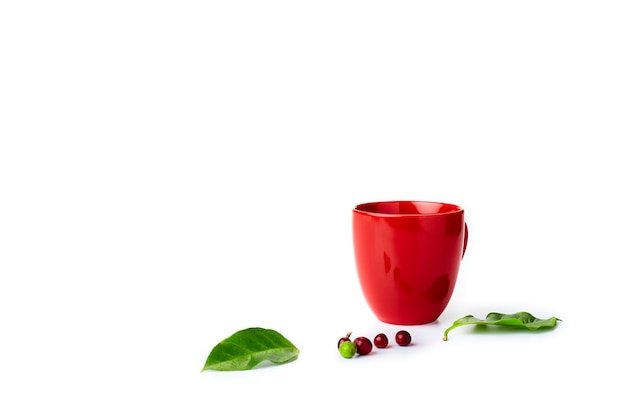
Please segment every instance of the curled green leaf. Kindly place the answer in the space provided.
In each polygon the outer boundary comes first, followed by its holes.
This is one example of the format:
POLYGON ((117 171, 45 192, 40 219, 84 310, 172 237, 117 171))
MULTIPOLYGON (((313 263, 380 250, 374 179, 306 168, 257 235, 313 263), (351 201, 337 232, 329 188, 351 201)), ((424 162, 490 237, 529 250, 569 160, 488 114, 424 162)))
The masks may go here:
POLYGON ((463 317, 457 320, 448 328, 444 332, 443 340, 447 341, 449 331, 457 327, 465 325, 495 325, 513 327, 531 330, 537 330, 543 328, 552 328, 556 327, 557 323, 560 319, 553 317, 546 319, 539 319, 527 312, 520 312, 513 314, 505 314, 493 312, 488 314, 484 320, 478 319, 471 315, 463 317))
POLYGON ((299 354, 299 350, 281 334, 274 330, 255 327, 239 331, 217 344, 210 353, 201 372, 208 370, 223 371, 247 370, 252 369, 265 360, 275 364, 283 364, 296 360, 299 354))

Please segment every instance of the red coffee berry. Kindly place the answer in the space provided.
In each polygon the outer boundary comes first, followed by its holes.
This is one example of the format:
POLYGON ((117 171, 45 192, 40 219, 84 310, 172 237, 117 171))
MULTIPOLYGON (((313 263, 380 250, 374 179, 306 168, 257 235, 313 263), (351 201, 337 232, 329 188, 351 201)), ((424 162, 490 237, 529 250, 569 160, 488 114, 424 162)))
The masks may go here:
POLYGON ((343 342, 350 341, 351 341, 350 337, 352 332, 348 332, 345 336, 339 339, 337 346, 339 348, 343 342))
POLYGON ((402 330, 398 331, 395 337, 396 343, 401 346, 408 346, 411 342, 412 339, 410 334, 405 330, 402 330))
POLYGON ((374 337, 374 345, 378 348, 386 348, 388 345, 388 339, 386 335, 382 333, 379 334, 374 337))
POLYGON ((369 354, 372 350, 372 343, 368 338, 364 337, 357 337, 354 341, 355 344, 357 349, 357 353, 360 355, 365 355, 369 354))

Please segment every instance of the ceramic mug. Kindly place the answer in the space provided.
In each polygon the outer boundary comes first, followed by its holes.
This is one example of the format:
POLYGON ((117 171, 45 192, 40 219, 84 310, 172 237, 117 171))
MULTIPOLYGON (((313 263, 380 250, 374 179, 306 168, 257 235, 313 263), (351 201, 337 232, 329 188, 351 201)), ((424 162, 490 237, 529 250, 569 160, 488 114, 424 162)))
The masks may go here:
POLYGON ((357 273, 362 291, 369 306, 377 318, 383 322, 401 325, 417 325, 433 322, 442 314, 450 299, 456 284, 459 267, 467 246, 468 232, 463 209, 457 205, 445 203, 424 201, 384 201, 359 204, 352 209, 354 253, 357 273))

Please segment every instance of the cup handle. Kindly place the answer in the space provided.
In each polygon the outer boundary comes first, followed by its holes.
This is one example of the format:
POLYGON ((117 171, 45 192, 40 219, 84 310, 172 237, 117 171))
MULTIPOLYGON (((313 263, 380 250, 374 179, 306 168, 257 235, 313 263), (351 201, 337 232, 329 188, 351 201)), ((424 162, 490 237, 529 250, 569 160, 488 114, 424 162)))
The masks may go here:
POLYGON ((468 227, 466 222, 465 225, 465 231, 463 248, 462 257, 463 258, 465 253, 468 241, 468 227))

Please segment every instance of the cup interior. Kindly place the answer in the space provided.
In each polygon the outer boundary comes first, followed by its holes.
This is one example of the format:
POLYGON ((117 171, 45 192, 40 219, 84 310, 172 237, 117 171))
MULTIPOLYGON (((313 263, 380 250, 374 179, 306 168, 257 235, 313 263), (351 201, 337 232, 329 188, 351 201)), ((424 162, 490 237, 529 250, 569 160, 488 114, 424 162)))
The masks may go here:
POLYGON ((392 216, 401 215, 432 215, 453 213, 463 210, 458 205, 446 203, 425 201, 386 201, 384 202, 373 202, 360 204, 355 207, 356 211, 381 215, 388 215, 392 216))

